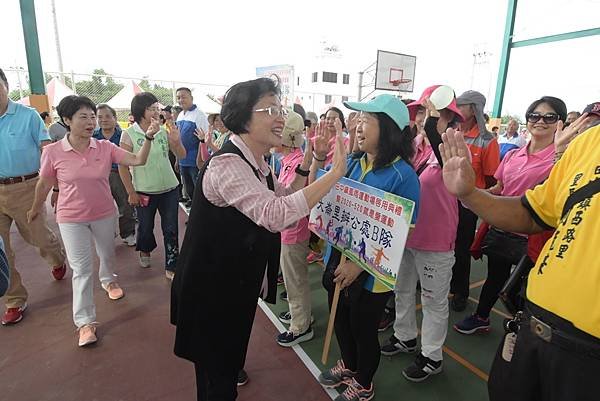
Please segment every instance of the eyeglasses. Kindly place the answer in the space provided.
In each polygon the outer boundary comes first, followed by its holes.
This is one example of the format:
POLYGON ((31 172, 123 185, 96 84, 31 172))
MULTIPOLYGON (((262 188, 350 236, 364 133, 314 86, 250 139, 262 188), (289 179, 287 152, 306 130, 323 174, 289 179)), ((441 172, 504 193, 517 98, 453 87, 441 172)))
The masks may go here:
POLYGON ((154 112, 159 111, 159 112, 161 111, 160 107, 154 106, 152 107, 147 107, 147 110, 154 112))
POLYGON ((541 114, 536 112, 531 112, 533 113, 527 113, 526 116, 527 121, 531 123, 536 123, 542 119, 544 123, 549 124, 553 124, 557 122, 559 118, 559 116, 555 113, 548 113, 544 115, 541 114))
POLYGON ((289 113, 287 109, 280 107, 270 106, 268 107, 254 110, 254 112, 267 112, 269 116, 274 117, 280 117, 287 118, 289 113))

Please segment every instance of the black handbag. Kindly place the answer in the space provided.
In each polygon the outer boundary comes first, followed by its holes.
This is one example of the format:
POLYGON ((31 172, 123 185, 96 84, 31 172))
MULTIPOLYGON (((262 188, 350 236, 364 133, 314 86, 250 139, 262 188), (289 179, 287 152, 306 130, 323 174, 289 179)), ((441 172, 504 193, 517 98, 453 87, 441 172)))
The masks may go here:
POLYGON ((514 234, 509 232, 505 232, 492 227, 491 226, 481 244, 481 250, 484 255, 501 257, 510 261, 514 265, 518 264, 521 259, 527 252, 527 237, 514 234))

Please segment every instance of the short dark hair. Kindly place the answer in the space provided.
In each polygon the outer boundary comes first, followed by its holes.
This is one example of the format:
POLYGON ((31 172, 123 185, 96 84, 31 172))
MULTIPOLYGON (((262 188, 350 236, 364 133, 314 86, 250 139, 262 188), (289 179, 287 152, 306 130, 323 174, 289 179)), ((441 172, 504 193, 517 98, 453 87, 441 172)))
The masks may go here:
POLYGON ((306 118, 306 113, 302 105, 298 104, 299 103, 294 103, 293 106, 293 111, 300 115, 304 121, 306 118))
POLYGON ((166 123, 166 117, 165 119, 164 115, 160 114, 159 117, 160 123, 162 124, 166 123))
POLYGON ((176 93, 180 91, 187 91, 191 96, 192 94, 191 90, 187 87, 180 87, 176 89, 176 93))
MULTIPOLYGON (((385 113, 368 113, 378 119, 379 123, 379 139, 377 149, 377 154, 373 163, 373 170, 377 170, 382 168, 393 162, 395 158, 399 156, 407 163, 412 166, 411 161, 415 153, 413 145, 413 135, 409 124, 402 129, 385 113)), ((355 158, 363 156, 364 152, 358 152, 352 155, 355 158)))
POLYGON ((146 109, 153 104, 159 102, 155 95, 149 92, 142 92, 135 95, 131 102, 131 113, 133 116, 135 122, 139 123, 144 116, 146 109))
POLYGON ((220 116, 226 128, 236 134, 247 133, 247 123, 251 120, 253 109, 258 101, 265 95, 273 95, 280 96, 279 82, 273 80, 269 78, 259 78, 257 79, 238 83, 229 88, 224 97, 220 116))
POLYGON ((8 90, 8 81, 6 76, 3 70, 0 67, 0 80, 2 80, 5 84, 5 85, 8 90))
POLYGON ((40 118, 41 116, 42 120, 44 120, 49 116, 50 116, 49 112, 47 111, 45 111, 40 113, 40 118))
POLYGON ((70 127, 66 124, 65 119, 72 119, 73 115, 78 111, 83 108, 88 108, 94 111, 95 114, 97 110, 96 106, 92 100, 85 96, 69 95, 62 99, 58 105, 56 110, 62 122, 67 128, 68 131, 70 131, 70 127))
POLYGON ((181 106, 177 105, 173 105, 171 109, 171 111, 172 113, 177 112, 181 112, 183 110, 181 106))
POLYGON ((559 98, 550 96, 544 96, 539 99, 533 102, 528 108, 526 112, 526 115, 533 112, 540 104, 545 103, 549 105, 558 115, 560 120, 564 122, 566 121, 567 113, 567 109, 566 105, 563 100, 559 98))
POLYGON ((325 112, 325 116, 329 111, 333 111, 337 113, 340 120, 341 120, 342 128, 344 129, 346 128, 344 115, 342 111, 339 108, 335 107, 331 107, 325 112))
POLYGON ((117 117, 117 114, 115 110, 112 107, 105 103, 102 103, 97 105, 97 110, 108 109, 116 120, 117 117))
POLYGON ((578 111, 571 111, 567 113, 570 114, 575 114, 577 117, 578 119, 581 115, 582 114, 578 111))

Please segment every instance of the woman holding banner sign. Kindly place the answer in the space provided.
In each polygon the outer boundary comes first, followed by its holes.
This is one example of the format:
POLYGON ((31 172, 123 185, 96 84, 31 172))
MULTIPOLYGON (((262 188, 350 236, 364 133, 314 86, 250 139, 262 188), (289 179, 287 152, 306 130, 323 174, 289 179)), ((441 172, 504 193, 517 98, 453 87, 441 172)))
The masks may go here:
POLYGON ((396 318, 394 325, 394 333, 387 344, 382 347, 381 354, 391 356, 400 353, 412 353, 417 351, 416 290, 417 281, 420 281, 423 318, 421 330, 421 350, 412 364, 403 370, 402 374, 408 381, 419 382, 442 371, 442 348, 447 334, 449 313, 448 296, 454 261, 454 246, 458 221, 458 200, 448 192, 443 182, 442 173, 443 164, 438 147, 441 142, 441 134, 456 122, 463 119, 457 106, 453 90, 447 86, 434 85, 426 89, 419 100, 407 105, 412 115, 416 115, 419 110, 426 110, 424 150, 414 161, 421 186, 421 199, 420 210, 415 228, 408 239, 394 289, 396 318))
POLYGON ((171 308, 171 322, 176 325, 175 354, 195 363, 198 400, 231 401, 237 397, 236 383, 239 371, 244 364, 258 297, 274 304, 281 245, 280 232, 305 216, 346 172, 346 155, 341 134, 337 138, 337 145, 331 170, 316 182, 305 187, 312 156, 312 147, 309 143, 295 180, 285 188, 273 176, 262 156, 273 147, 282 146, 282 136, 287 110, 281 107, 279 84, 268 78, 258 79, 239 83, 230 88, 225 96, 221 112, 223 123, 233 133, 230 140, 204 164, 199 174, 197 187, 172 289, 171 308))
MULTIPOLYGON (((349 387, 335 400, 342 401, 372 399, 374 392, 372 380, 380 361, 380 349, 378 337, 378 325, 391 291, 355 263, 348 261, 338 268, 341 253, 328 244, 325 260, 326 268, 323 283, 328 291, 330 308, 333 301, 334 283, 339 283, 345 294, 338 303, 334 326, 342 357, 333 368, 321 373, 319 380, 325 387, 336 387, 344 383, 349 387)), ((414 223, 419 199, 419 181, 410 163, 414 152, 407 108, 398 98, 390 95, 381 95, 366 103, 344 102, 346 107, 360 112, 356 133, 359 151, 348 158, 347 177, 372 187, 415 201, 414 223)), ((315 151, 311 173, 324 163, 327 153, 327 145, 320 134, 315 141, 315 151)), ((341 132, 341 123, 336 121, 338 136, 341 132)))

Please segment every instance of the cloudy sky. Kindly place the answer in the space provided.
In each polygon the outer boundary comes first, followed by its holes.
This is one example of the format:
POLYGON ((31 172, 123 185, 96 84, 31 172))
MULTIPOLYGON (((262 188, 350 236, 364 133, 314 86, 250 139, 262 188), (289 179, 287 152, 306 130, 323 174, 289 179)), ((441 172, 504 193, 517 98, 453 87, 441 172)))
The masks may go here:
MULTIPOLYGON (((338 44, 352 70, 357 72, 375 61, 377 49, 415 55, 417 60, 414 98, 430 84, 443 83, 453 86, 458 93, 473 87, 488 96, 488 109, 492 107, 507 7, 507 0, 460 0, 382 1, 354 2, 338 0, 320 1, 205 1, 105 0, 99 1, 55 0, 65 72, 88 73, 99 67, 115 75, 171 80, 227 84, 254 77, 256 67, 277 64, 309 65, 321 40, 338 44), (474 51, 488 52, 487 63, 474 65, 474 51)), ((599 72, 600 68, 600 36, 513 50, 503 111, 522 115, 530 102, 546 94, 563 98, 570 109, 582 109, 587 103, 600 100, 599 72)), ((514 40, 599 27, 600 0, 520 0, 514 40)), ((2 8, 0 67, 26 66, 19 2, 15 0, 4 0, 2 8)), ((58 71, 50 0, 36 0, 36 9, 43 67, 47 71, 58 71)))

